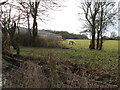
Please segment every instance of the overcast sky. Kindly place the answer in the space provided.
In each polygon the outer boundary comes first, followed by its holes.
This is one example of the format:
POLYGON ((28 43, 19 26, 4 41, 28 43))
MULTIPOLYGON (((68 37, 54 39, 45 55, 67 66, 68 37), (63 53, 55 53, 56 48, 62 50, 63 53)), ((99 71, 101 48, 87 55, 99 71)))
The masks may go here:
MULTIPOLYGON (((80 31, 83 31, 82 26, 83 28, 82 24, 83 24, 82 20, 79 20, 80 17, 79 18, 78 13, 80 13, 83 11, 78 7, 79 3, 78 2, 82 0, 63 0, 66 2, 63 2, 63 3, 65 7, 61 8, 61 10, 56 11, 52 11, 49 13, 51 18, 48 22, 47 20, 46 23, 45 23, 38 21, 38 28, 41 29, 48 29, 60 31, 67 31, 71 33, 79 34, 80 31)), ((110 31, 105 35, 110 36, 110 32, 114 31, 118 32, 117 28, 111 27, 109 29, 110 31)), ((115 0, 116 2, 120 1, 120 0, 115 0)), ((14 0, 10 0, 8 1, 12 1, 14 0)), ((85 16, 80 16, 82 17, 83 17, 85 16)), ((107 0, 109 1, 111 0, 107 0)))
POLYGON ((78 33, 81 31, 79 30, 78 30, 80 26, 80 21, 78 19, 78 12, 79 8, 77 6, 76 0, 66 0, 64 4, 66 6, 60 11, 52 11, 54 12, 50 13, 50 17, 54 18, 45 24, 43 23, 44 24, 39 23, 40 27, 41 25, 40 29, 44 28, 45 29, 59 30, 62 31, 60 30, 65 31, 69 31, 71 33, 78 33))
MULTIPOLYGON (((50 15, 53 19, 49 21, 46 22, 46 24, 42 23, 39 23, 39 27, 40 25, 39 29, 48 29, 60 31, 67 31, 71 33, 79 34, 80 31, 83 31, 82 27, 81 29, 82 25, 82 21, 80 19, 79 21, 78 12, 82 12, 80 10, 80 8, 78 8, 78 1, 80 0, 65 0, 67 1, 63 4, 67 6, 65 7, 60 11, 55 11, 51 13, 50 14, 50 15)), ((117 28, 111 27, 109 28, 110 30, 109 34, 108 32, 107 35, 110 36, 110 32, 115 31, 118 32, 117 28)), ((118 0, 115 1, 118 2, 118 0)))

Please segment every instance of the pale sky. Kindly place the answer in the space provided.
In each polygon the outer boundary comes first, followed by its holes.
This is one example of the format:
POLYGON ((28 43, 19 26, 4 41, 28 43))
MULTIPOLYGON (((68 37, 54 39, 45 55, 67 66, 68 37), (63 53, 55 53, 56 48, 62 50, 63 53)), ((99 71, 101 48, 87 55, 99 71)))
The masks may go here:
MULTIPOLYGON (((60 11, 54 11, 50 13, 50 17, 54 18, 52 19, 51 20, 46 22, 46 24, 45 24, 41 22, 39 24, 40 28, 39 26, 39 29, 48 29, 60 31, 67 31, 71 33, 79 34, 80 31, 83 31, 82 27, 81 29, 82 25, 82 20, 80 21, 78 16, 78 12, 81 12, 77 5, 79 5, 78 2, 80 0, 65 0, 67 1, 63 4, 67 6, 65 7, 60 11)), ((107 33, 107 36, 110 36, 110 32, 115 31, 118 33, 118 32, 117 28, 115 28, 111 27, 111 29, 110 27, 111 31, 107 33)), ((114 0, 117 1, 118 3, 118 0, 114 0)))
MULTIPOLYGON (((82 12, 78 6, 79 4, 78 2, 82 0, 63 0, 66 2, 63 2, 63 5, 66 6, 60 9, 61 10, 53 11, 49 12, 49 14, 51 18, 49 21, 45 21, 46 23, 46 24, 40 21, 38 21, 38 28, 41 29, 48 29, 60 31, 67 31, 71 33, 79 34, 80 31, 83 31, 82 26, 83 28, 82 24, 83 22, 84 21, 80 20, 79 19, 78 13, 81 13, 82 12)), ((114 28, 112 27, 108 30, 112 30, 106 34, 109 36, 110 36, 110 32, 113 31, 114 31, 118 32, 117 28, 114 28)), ((120 1, 120 0, 115 0, 116 2, 120 1)), ((11 1, 15 1, 13 0, 8 0, 11 1)))
POLYGON ((46 24, 42 23, 39 23, 40 26, 42 26, 38 28, 41 29, 48 29, 62 31, 67 31, 71 33, 75 33, 77 34, 81 31, 77 29, 79 29, 81 25, 81 21, 77 20, 79 19, 78 17, 78 13, 79 7, 78 9, 76 0, 66 0, 65 4, 64 2, 65 7, 60 11, 52 11, 54 12, 50 13, 50 17, 54 18, 53 19, 49 21, 46 22, 46 24))

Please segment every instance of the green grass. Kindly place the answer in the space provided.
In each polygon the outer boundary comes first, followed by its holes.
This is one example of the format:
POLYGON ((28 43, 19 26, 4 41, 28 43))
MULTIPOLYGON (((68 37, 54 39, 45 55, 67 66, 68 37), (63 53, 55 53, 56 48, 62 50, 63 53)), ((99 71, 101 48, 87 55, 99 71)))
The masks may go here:
POLYGON ((55 56, 60 58, 60 60, 70 61, 71 62, 75 64, 86 64, 90 65, 88 67, 91 69, 96 71, 96 73, 99 73, 100 70, 103 69, 109 72, 110 72, 111 76, 115 77, 117 76, 118 62, 118 41, 114 40, 115 41, 111 40, 108 40, 104 41, 103 46, 103 50, 91 50, 87 47, 89 47, 89 42, 91 41, 87 40, 74 40, 76 41, 76 45, 68 45, 68 44, 67 40, 62 42, 66 47, 70 47, 72 49, 68 49, 52 48, 32 48, 26 47, 28 48, 22 47, 21 48, 21 55, 30 56, 43 57, 43 58, 47 56, 49 52, 50 53, 51 53, 55 55, 55 56))

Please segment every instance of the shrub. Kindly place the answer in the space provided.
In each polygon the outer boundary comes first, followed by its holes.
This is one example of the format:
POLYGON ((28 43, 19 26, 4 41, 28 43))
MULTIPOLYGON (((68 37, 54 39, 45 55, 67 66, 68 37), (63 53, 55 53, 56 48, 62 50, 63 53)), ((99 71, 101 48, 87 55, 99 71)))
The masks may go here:
MULTIPOLYGON (((34 46, 37 47, 42 47, 53 48, 57 48, 62 46, 59 41, 58 41, 51 37, 47 38, 48 39, 38 36, 35 41, 35 42, 34 46)), ((32 46, 32 39, 28 33, 20 33, 19 36, 19 44, 22 46, 32 46)))
POLYGON ((31 46, 32 41, 30 35, 27 33, 20 33, 19 36, 19 44, 23 46, 31 46))

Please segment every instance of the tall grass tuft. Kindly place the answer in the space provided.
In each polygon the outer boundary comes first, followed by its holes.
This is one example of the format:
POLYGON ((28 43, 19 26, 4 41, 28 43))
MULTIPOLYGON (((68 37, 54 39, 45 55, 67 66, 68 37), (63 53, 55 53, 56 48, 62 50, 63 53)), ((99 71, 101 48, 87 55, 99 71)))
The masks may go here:
POLYGON ((55 58, 53 57, 55 56, 50 53, 48 53, 48 60, 50 68, 50 88, 57 88, 58 76, 57 71, 56 73, 57 62, 55 58))

